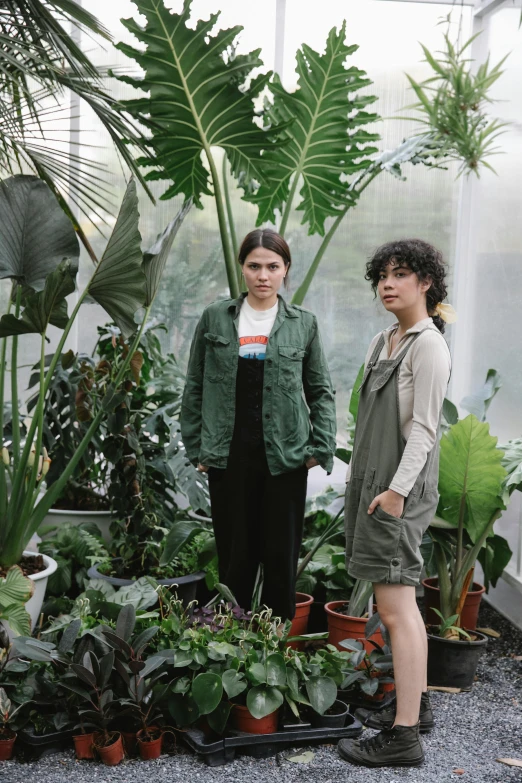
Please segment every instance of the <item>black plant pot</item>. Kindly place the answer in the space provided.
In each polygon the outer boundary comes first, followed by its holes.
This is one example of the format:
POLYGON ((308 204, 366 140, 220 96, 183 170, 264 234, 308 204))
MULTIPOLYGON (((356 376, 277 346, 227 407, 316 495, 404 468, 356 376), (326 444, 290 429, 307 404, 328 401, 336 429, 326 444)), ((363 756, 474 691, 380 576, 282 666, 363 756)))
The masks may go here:
POLYGON ((472 687, 480 655, 485 651, 488 640, 486 636, 476 631, 469 631, 470 635, 477 637, 473 642, 466 639, 458 640, 451 640, 428 634, 428 684, 433 686, 452 687, 468 690, 472 687))
MULTIPOLYGON (((177 578, 156 579, 158 584, 170 587, 174 587, 178 597, 183 603, 186 606, 195 599, 197 586, 199 582, 205 578, 205 571, 198 572, 177 578)), ((109 576, 99 572, 96 565, 88 569, 88 578, 98 578, 107 581, 116 588, 133 584, 133 580, 109 576)))
POLYGON ((332 712, 328 711, 322 715, 315 713, 312 714, 312 725, 317 728, 340 728, 344 727, 349 711, 349 706, 342 701, 336 700, 330 709, 332 712))

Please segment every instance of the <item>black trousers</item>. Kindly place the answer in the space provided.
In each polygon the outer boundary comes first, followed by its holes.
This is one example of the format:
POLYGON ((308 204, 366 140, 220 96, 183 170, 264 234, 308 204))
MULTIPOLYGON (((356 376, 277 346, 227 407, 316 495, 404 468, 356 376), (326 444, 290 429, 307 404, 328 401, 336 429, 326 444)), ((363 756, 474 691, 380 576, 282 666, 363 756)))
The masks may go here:
POLYGON ((275 476, 269 472, 263 443, 253 444, 245 443, 235 436, 232 442, 227 469, 210 468, 208 474, 212 516, 218 553, 220 581, 228 586, 242 608, 249 610, 259 564, 263 562, 264 572, 262 603, 272 608, 275 616, 292 619, 295 612, 295 591, 296 573, 303 529, 308 471, 305 465, 296 470, 275 476))

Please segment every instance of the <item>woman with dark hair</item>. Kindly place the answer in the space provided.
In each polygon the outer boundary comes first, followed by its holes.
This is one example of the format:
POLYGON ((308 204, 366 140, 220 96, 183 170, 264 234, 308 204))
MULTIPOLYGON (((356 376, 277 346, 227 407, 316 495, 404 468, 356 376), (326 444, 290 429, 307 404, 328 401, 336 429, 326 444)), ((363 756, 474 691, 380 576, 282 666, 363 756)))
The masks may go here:
POLYGON ((338 744, 341 756, 352 763, 372 767, 421 765, 425 757, 418 731, 429 731, 434 724, 426 683, 427 648, 426 631, 416 603, 415 586, 419 584, 422 562, 420 547, 423 534, 432 520, 438 504, 439 433, 441 413, 451 369, 450 353, 443 335, 445 321, 455 321, 454 309, 442 303, 447 293, 445 281, 446 269, 439 251, 425 242, 415 239, 389 243, 379 248, 367 265, 366 277, 388 311, 396 317, 397 322, 374 338, 367 353, 360 395, 349 481, 347 487, 345 509, 347 568, 352 577, 373 582, 378 611, 391 636, 396 698, 390 705, 376 712, 358 711, 359 718, 369 727, 382 729, 378 735, 358 741, 343 740, 338 744))
POLYGON ((181 434, 189 459, 208 475, 212 516, 218 553, 220 581, 229 587, 242 608, 249 609, 259 567, 263 566, 262 602, 273 609, 275 615, 290 620, 295 612, 295 582, 304 515, 308 469, 319 464, 330 474, 335 450, 336 421, 334 395, 315 315, 305 309, 288 304, 278 293, 291 267, 290 249, 284 239, 269 228, 249 232, 242 244, 238 257, 248 292, 237 299, 215 302, 205 309, 193 338, 181 413, 181 434))

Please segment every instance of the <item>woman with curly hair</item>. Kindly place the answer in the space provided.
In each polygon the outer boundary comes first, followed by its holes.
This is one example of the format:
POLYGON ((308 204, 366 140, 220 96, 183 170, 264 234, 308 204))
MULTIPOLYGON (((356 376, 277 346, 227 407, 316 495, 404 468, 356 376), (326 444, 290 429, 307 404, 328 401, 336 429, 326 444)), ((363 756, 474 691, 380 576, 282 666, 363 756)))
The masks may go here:
POLYGON ((439 435, 442 406, 450 375, 451 359, 443 334, 445 321, 455 321, 454 309, 442 303, 447 293, 445 281, 446 268, 440 252, 424 241, 413 239, 387 243, 379 248, 367 265, 366 276, 388 312, 398 321, 374 337, 367 352, 360 396, 349 482, 347 486, 345 512, 347 567, 352 577, 373 582, 378 611, 391 636, 396 698, 390 705, 376 712, 359 711, 359 716, 367 726, 381 730, 379 734, 359 741, 343 740, 338 744, 341 756, 352 763, 371 767, 390 766, 416 766, 423 763, 424 755, 418 732, 430 730, 434 724, 427 688, 427 644, 425 628, 416 603, 415 588, 419 583, 422 564, 420 546, 423 534, 433 518, 438 502, 439 435))

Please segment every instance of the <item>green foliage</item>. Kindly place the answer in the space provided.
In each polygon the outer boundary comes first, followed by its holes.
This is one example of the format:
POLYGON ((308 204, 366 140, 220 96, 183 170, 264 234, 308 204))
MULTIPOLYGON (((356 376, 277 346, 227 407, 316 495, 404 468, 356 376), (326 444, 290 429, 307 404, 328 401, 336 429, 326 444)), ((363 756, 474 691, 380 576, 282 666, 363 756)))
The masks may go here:
POLYGON ((466 631, 455 624, 459 619, 459 614, 454 614, 447 618, 445 618, 437 608, 433 607, 433 611, 438 615, 441 620, 441 622, 438 628, 438 635, 445 638, 458 638, 460 635, 468 640, 471 638, 466 631))
POLYGON ((60 596, 65 595, 74 598, 84 590, 88 569, 108 557, 108 552, 99 537, 99 531, 95 524, 78 526, 68 525, 61 525, 45 532, 47 536, 51 532, 53 538, 45 539, 39 544, 39 552, 48 555, 57 561, 59 567, 48 579, 46 594, 50 596, 60 596))
POLYGON ((25 607, 26 602, 30 599, 34 591, 34 582, 23 575, 22 571, 17 565, 9 568, 4 578, 0 576, 0 620, 7 621, 14 634, 26 635, 30 634, 31 630, 30 616, 25 607))
POLYGON ((336 217, 344 208, 355 204, 358 195, 350 188, 350 175, 371 165, 369 156, 378 150, 369 144, 380 137, 362 127, 378 120, 379 116, 363 110, 376 100, 376 96, 355 94, 372 83, 365 72, 353 65, 347 66, 347 59, 359 48, 355 45, 348 46, 345 42, 346 22, 337 31, 335 27, 329 32, 324 53, 320 54, 304 44, 296 53, 298 80, 295 92, 287 92, 276 74, 269 86, 274 99, 266 104, 264 118, 266 126, 284 126, 279 139, 285 144, 269 147, 264 156, 266 182, 262 182, 256 193, 248 198, 259 207, 258 226, 267 221, 276 222, 276 210, 283 214, 281 233, 285 231, 296 188, 302 185, 300 193, 301 199, 297 209, 304 212, 302 223, 308 224, 310 234, 324 235, 324 222, 329 217, 336 217))
POLYGON ((478 175, 480 165, 493 170, 486 159, 499 151, 496 142, 506 124, 488 117, 485 106, 492 101, 489 94, 492 86, 503 73, 501 69, 506 57, 491 68, 488 60, 473 70, 467 51, 476 36, 461 44, 452 44, 448 34, 444 34, 445 49, 438 58, 423 45, 424 55, 433 72, 431 77, 420 84, 408 75, 410 84, 419 102, 414 107, 418 113, 416 118, 434 132, 436 141, 441 143, 443 156, 447 159, 456 160, 460 163, 459 173, 473 171, 478 175))

